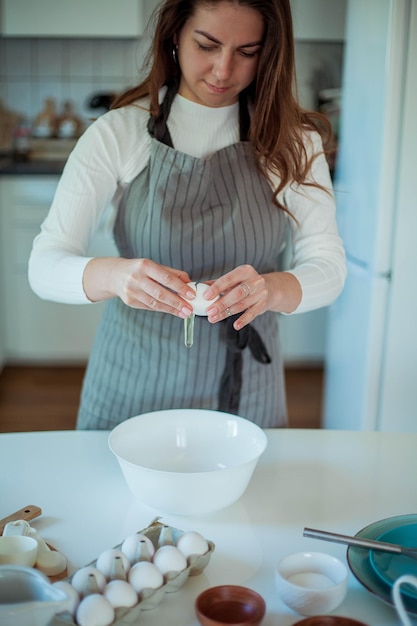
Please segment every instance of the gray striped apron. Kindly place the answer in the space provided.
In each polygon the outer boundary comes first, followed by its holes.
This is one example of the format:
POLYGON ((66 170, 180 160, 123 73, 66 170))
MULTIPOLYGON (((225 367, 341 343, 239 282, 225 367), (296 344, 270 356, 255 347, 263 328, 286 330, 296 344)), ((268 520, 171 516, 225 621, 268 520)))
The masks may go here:
MULTIPOLYGON (((150 258, 161 264, 186 271, 194 282, 214 279, 242 264, 251 264, 260 274, 279 270, 279 251, 285 236, 286 217, 273 203, 271 186, 257 170, 250 143, 242 141, 220 150, 205 160, 181 152, 154 137, 151 141, 149 165, 129 185, 120 205, 114 231, 120 255, 126 258, 150 258)), ((107 303, 92 349, 83 385, 77 429, 110 429, 127 418, 149 411, 179 408, 197 408, 218 410, 220 385, 227 354, 227 323, 209 324, 206 318, 196 317, 193 347, 185 348, 183 320, 167 314, 130 308, 117 297, 107 303)), ((271 363, 257 362, 249 348, 242 351, 242 378, 238 414, 264 427, 286 426, 287 422, 283 366, 279 343, 277 313, 267 312, 255 319, 251 326, 262 337, 271 358, 271 363)), ((165 121, 169 113, 169 106, 163 109, 163 126, 169 137, 165 121)))

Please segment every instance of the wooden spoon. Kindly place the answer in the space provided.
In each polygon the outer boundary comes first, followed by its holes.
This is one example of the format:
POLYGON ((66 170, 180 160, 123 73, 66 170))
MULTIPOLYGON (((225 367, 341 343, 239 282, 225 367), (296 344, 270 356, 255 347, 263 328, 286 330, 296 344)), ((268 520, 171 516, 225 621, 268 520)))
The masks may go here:
MULTIPOLYGON (((2 535, 4 530, 5 526, 10 522, 21 520, 29 521, 38 517, 42 514, 42 510, 40 507, 33 505, 29 505, 23 508, 0 520, 0 535, 2 535)), ((68 571, 66 567, 63 571, 56 575, 47 576, 53 582, 64 579, 68 576, 68 571)), ((47 547, 52 551, 56 552, 56 548, 50 544, 46 543, 47 547)))
POLYGON ((28 521, 34 519, 42 514, 42 510, 40 507, 33 505, 29 505, 25 507, 0 520, 0 535, 2 535, 5 527, 7 523, 19 520, 23 520, 28 521))

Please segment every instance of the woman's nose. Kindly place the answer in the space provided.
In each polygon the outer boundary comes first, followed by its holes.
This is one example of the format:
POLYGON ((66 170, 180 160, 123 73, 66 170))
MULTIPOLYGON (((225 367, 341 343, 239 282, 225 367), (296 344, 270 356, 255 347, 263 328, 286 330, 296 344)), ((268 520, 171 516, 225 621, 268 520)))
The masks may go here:
POLYGON ((232 73, 233 69, 233 61, 231 55, 223 51, 216 60, 214 65, 213 72, 217 79, 222 80, 227 80, 232 73))

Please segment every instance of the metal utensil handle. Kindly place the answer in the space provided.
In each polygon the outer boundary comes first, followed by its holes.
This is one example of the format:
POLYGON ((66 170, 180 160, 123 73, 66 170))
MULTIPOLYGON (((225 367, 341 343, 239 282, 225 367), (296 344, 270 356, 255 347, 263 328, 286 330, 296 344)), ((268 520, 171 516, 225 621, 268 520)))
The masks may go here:
POLYGON ((321 539, 332 542, 350 545, 388 552, 399 554, 401 554, 403 550, 402 546, 394 544, 355 537, 309 528, 304 528, 303 536, 317 539, 321 539))
POLYGON ((29 505, 25 507, 0 520, 0 535, 2 535, 5 527, 7 523, 19 520, 24 520, 28 521, 33 519, 41 515, 42 511, 40 507, 33 505, 29 505))

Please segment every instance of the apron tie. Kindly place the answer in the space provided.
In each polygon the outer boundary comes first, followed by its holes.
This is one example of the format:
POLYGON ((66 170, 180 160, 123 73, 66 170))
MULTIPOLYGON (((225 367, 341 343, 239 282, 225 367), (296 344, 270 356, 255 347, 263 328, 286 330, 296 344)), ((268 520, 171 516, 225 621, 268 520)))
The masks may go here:
POLYGON ((218 410, 234 414, 238 414, 242 381, 242 373, 243 363, 242 352, 247 346, 251 350, 252 356, 259 362, 263 364, 267 364, 271 363, 271 359, 259 334, 250 324, 238 331, 233 328, 233 324, 240 314, 228 318, 222 322, 226 324, 226 361, 220 383, 219 396, 219 403, 218 410))

